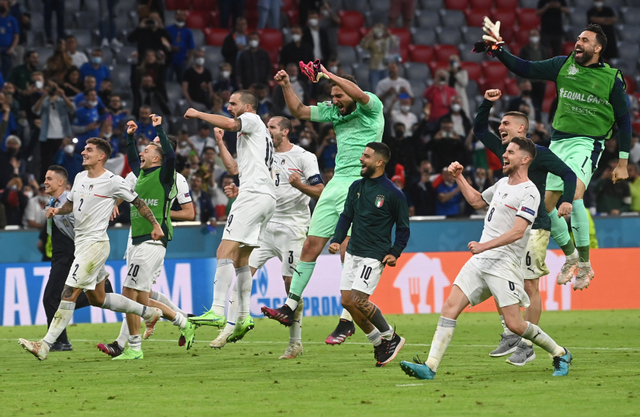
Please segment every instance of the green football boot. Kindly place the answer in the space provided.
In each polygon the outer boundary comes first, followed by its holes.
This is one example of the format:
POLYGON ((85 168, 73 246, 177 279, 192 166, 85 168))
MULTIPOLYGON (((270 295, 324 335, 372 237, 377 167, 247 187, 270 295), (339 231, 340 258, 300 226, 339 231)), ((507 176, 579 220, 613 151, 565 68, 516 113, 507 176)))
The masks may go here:
POLYGON ((215 314, 212 310, 209 310, 200 316, 192 317, 188 318, 189 321, 197 325, 205 325, 212 326, 220 328, 224 327, 226 324, 226 320, 224 316, 219 316, 215 314))
POLYGON ((117 356, 112 358, 112 360, 134 360, 143 359, 144 357, 143 353, 140 349, 140 351, 136 351, 130 348, 126 348, 123 353, 117 356))
POLYGON ((227 342, 232 342, 234 343, 242 339, 249 331, 254 329, 255 325, 254 326, 254 321, 251 316, 247 316, 242 322, 236 323, 233 331, 231 335, 227 338, 227 342))
MULTIPOLYGON (((195 340, 195 333, 197 325, 187 320, 185 327, 181 329, 181 333, 184 338, 184 344, 179 343, 180 346, 185 345, 187 350, 188 350, 192 347, 195 340)), ((181 336, 180 341, 181 342, 183 341, 181 336)))

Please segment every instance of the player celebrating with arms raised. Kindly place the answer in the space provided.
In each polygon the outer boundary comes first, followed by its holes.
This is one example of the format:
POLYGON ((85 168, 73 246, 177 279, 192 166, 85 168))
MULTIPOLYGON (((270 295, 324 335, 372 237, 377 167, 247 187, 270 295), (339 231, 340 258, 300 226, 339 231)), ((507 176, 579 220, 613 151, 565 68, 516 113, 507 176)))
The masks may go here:
MULTIPOLYGON (((362 91, 351 76, 340 77, 329 72, 321 65, 321 70, 332 82, 332 102, 321 103, 316 106, 304 106, 293 92, 287 73, 280 70, 274 78, 282 88, 287 105, 293 116, 299 119, 333 123, 338 147, 334 176, 324 189, 312 216, 308 235, 293 277, 288 298, 283 306, 277 309, 261 307, 265 316, 272 318, 287 326, 292 326, 295 312, 302 298, 302 294, 311 278, 318 257, 328 241, 332 237, 351 184, 360 178, 360 167, 359 158, 367 143, 381 141, 384 127, 383 104, 374 94, 362 91)), ((343 316, 338 326, 325 342, 331 344, 340 344, 356 330, 348 311, 343 311, 343 316)))

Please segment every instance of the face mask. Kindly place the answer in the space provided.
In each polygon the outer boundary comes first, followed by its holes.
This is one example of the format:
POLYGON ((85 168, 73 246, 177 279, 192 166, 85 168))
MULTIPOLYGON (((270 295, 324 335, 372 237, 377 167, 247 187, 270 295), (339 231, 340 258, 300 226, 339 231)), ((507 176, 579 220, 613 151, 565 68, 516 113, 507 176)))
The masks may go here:
POLYGON ((530 96, 531 92, 531 90, 522 90, 522 95, 525 96, 530 96))
POLYGON ((203 57, 199 57, 195 59, 195 64, 199 66, 204 66, 205 60, 205 58, 203 57))
POLYGON ((309 139, 305 137, 300 140, 300 145, 303 147, 305 147, 309 146, 310 142, 310 140, 309 139))
POLYGON ((409 112, 411 107, 408 105, 401 105, 400 108, 403 113, 407 113, 409 112))
POLYGON ((222 71, 221 74, 224 79, 229 79, 230 75, 231 75, 230 71, 222 71))
POLYGON ((375 29, 374 30, 374 35, 377 39, 378 38, 382 37, 383 34, 383 30, 378 28, 377 28, 375 29))
POLYGON ((259 45, 259 41, 254 39, 249 41, 249 46, 252 48, 257 48, 259 45))
POLYGON ((104 137, 108 139, 112 137, 113 133, 114 132, 108 132, 104 134, 104 137))
POLYGON ((530 36, 530 42, 534 44, 538 44, 540 40, 540 38, 536 36, 532 36, 531 38, 530 36))
POLYGON ((451 107, 451 111, 455 113, 460 111, 461 110, 461 106, 458 104, 452 104, 451 107))
POLYGON ((446 81, 446 79, 444 78, 439 78, 439 80, 438 80, 440 85, 444 85, 446 81))
MULTIPOLYGON (((597 8, 602 8, 604 4, 603 2, 594 2, 594 6, 597 8)), ((0 13, 5 13, 2 11, 0 11, 0 13)))
POLYGON ((98 102, 96 101, 89 101, 86 103, 88 103, 90 107, 94 107, 97 106, 98 102))
POLYGON ((70 144, 69 144, 64 147, 64 152, 70 155, 74 153, 75 148, 74 145, 70 144))
POLYGON ((312 18, 308 20, 308 22, 309 26, 310 26, 314 27, 318 25, 318 19, 314 18, 312 18))
POLYGON ((188 143, 186 142, 181 142, 179 145, 180 148, 186 148, 188 147, 188 143))
POLYGON ((33 196, 33 192, 31 191, 27 191, 23 193, 25 194, 24 195, 28 197, 28 198, 32 198, 33 196))
POLYGON ((37 89, 42 89, 44 84, 43 83, 43 82, 39 80, 35 82, 35 85, 37 89))
POLYGON ((175 25, 179 28, 181 28, 185 26, 185 22, 180 22, 176 21, 175 25))
POLYGON ((333 66, 329 68, 329 71, 333 73, 337 73, 338 69, 338 66, 333 66))
POLYGON ((138 146, 138 150, 141 154, 146 148, 146 145, 141 144, 139 145, 138 146))
POLYGON ((297 43, 301 41, 302 37, 300 34, 293 34, 292 37, 292 41, 297 43))
POLYGON ((102 61, 102 57, 96 56, 95 56, 91 58, 91 62, 95 64, 101 64, 102 61))

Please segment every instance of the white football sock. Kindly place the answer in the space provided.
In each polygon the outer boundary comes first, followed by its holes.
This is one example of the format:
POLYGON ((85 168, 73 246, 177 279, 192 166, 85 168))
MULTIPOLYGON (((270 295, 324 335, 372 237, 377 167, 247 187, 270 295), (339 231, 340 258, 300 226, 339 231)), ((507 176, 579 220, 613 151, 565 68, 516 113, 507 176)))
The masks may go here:
POLYGON ((217 262, 217 267, 214 280, 214 287, 213 300, 211 309, 215 315, 224 316, 228 292, 233 280, 234 265, 232 260, 228 259, 219 259, 217 262))
POLYGON ((293 324, 290 328, 290 342, 301 342, 301 327, 303 315, 304 303, 302 297, 299 304, 299 308, 295 310, 294 315, 294 320, 293 324))
POLYGON ((228 308, 228 312, 227 316, 228 316, 227 322, 223 331, 227 333, 233 332, 235 325, 238 320, 238 303, 237 284, 237 280, 231 292, 231 296, 230 296, 228 308))
POLYGON ((181 314, 176 314, 175 318, 172 320, 172 324, 182 329, 186 326, 187 322, 187 321, 186 317, 181 314))
POLYGON ((374 328, 374 330, 370 333, 366 335, 369 340, 373 345, 373 346, 377 346, 381 344, 382 338, 380 331, 376 328, 374 328))
POLYGON ((185 317, 187 317, 187 313, 177 307, 167 296, 162 293, 156 291, 152 291, 150 297, 150 298, 166 305, 172 309, 174 311, 185 317))
POLYGON ((117 312, 135 314, 139 316, 143 316, 148 309, 144 306, 119 294, 113 293, 107 293, 105 296, 105 300, 102 308, 111 310, 117 312))
POLYGON ((565 353, 565 349, 561 347, 537 325, 527 322, 528 326, 524 333, 523 332, 522 337, 529 340, 538 346, 542 348, 553 356, 563 356, 565 353))
POLYGON ((141 339, 142 341, 141 335, 131 335, 133 336, 129 336, 128 343, 129 341, 129 348, 135 351, 141 351, 141 339))
POLYGON ((456 320, 440 317, 436 331, 434 335, 429 353, 429 357, 425 363, 433 372, 436 372, 438 367, 451 340, 456 326, 456 320))
POLYGON ((116 341, 121 348, 124 348, 128 340, 130 335, 128 326, 127 321, 125 316, 123 320, 120 333, 116 341))
POLYGON ((238 300, 237 307, 238 311, 236 324, 241 322, 250 314, 250 301, 253 279, 251 275, 250 266, 246 265, 236 269, 236 273, 237 283, 236 281, 238 300))
POLYGON ((56 312, 46 335, 43 339, 49 346, 53 345, 71 320, 74 312, 76 303, 62 300, 57 311, 56 312))
MULTIPOLYGON (((287 298, 286 302, 285 300, 285 305, 289 306, 291 309, 291 310, 295 311, 300 303, 297 301, 290 298, 287 298)), ((302 297, 301 300, 302 302, 302 297)))
POLYGON ((340 318, 343 319, 353 322, 353 318, 349 312, 346 308, 343 308, 340 318))

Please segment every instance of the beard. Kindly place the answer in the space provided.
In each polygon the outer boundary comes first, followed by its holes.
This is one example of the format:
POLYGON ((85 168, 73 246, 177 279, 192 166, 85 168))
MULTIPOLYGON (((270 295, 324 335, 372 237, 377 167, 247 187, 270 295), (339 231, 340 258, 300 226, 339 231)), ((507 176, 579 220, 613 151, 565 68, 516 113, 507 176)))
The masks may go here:
POLYGON ((366 178, 370 178, 375 172, 375 168, 374 167, 366 166, 366 165, 362 168, 361 172, 361 176, 366 178))
POLYGON ((574 56, 574 58, 575 62, 581 65, 591 60, 594 54, 594 52, 593 51, 589 51, 585 49, 582 54, 582 57, 579 58, 574 56))

